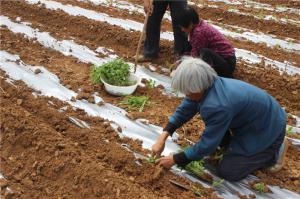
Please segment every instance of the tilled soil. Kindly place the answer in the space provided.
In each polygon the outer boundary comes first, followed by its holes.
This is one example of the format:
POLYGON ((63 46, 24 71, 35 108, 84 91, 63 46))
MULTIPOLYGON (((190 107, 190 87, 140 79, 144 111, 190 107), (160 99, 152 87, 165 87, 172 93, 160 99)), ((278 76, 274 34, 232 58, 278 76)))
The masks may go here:
MULTIPOLYGON (((19 16, 30 21, 33 25, 33 27, 38 27, 40 30, 50 32, 54 37, 62 39, 70 39, 71 36, 79 44, 85 45, 94 50, 100 46, 108 47, 115 50, 118 55, 128 60, 133 60, 128 57, 135 54, 135 49, 138 39, 138 34, 133 34, 120 28, 103 23, 87 19, 83 17, 76 17, 70 16, 60 11, 54 11, 20 2, 17 3, 19 9, 11 9, 12 5, 6 7, 7 9, 2 9, 3 13, 13 18, 13 19, 19 16), (32 13, 32 15, 24 15, 24 13, 32 13)), ((265 89, 279 100, 283 106, 287 107, 287 110, 292 113, 297 115, 300 108, 300 95, 297 94, 300 92, 300 80, 299 75, 291 76, 285 74, 280 75, 277 70, 273 70, 270 68, 265 68, 263 63, 257 64, 257 68, 250 68, 245 64, 240 63, 237 67, 236 77, 265 89)), ((165 62, 172 59, 171 52, 171 42, 163 41, 161 56, 165 62)), ((89 73, 83 73, 81 78, 85 77, 87 81, 89 73)))
MULTIPOLYGON (((138 166, 133 155, 119 145, 126 142, 135 150, 145 154, 150 152, 141 148, 141 142, 128 139, 120 139, 114 130, 109 126, 109 122, 99 118, 88 117, 84 112, 79 110, 75 111, 68 107, 67 111, 61 113, 56 110, 67 105, 53 98, 33 97, 32 91, 19 81, 16 88, 1 79, 0 101, 1 107, 1 171, 8 180, 8 185, 14 192, 16 197, 29 198, 81 198, 85 197, 92 198, 102 197, 107 198, 186 198, 196 197, 192 192, 184 192, 168 182, 171 178, 189 186, 188 182, 156 167, 142 162, 142 166, 138 166), (68 116, 74 116, 89 123, 93 127, 89 130, 77 127, 69 121, 68 116)), ((19 16, 25 21, 31 22, 33 27, 49 32, 52 36, 58 39, 73 39, 76 43, 84 45, 94 50, 100 46, 113 49, 120 56, 131 62, 137 44, 139 33, 132 31, 126 31, 121 28, 104 23, 92 21, 83 17, 72 17, 61 11, 53 11, 19 1, 1 1, 1 13, 14 19, 19 16)), ((68 57, 56 51, 45 48, 35 41, 25 39, 23 35, 13 33, 5 27, 1 27, 1 42, 0 49, 11 53, 20 55, 21 60, 28 64, 45 66, 48 70, 58 76, 63 85, 75 91, 82 90, 80 95, 92 103, 91 94, 97 92, 107 102, 121 107, 119 103, 123 98, 109 96, 101 86, 92 84, 89 79, 90 65, 83 63, 72 57, 68 57)), ((244 80, 264 89, 273 95, 291 113, 300 115, 300 82, 299 75, 291 76, 264 66, 264 63, 249 66, 242 62, 237 65, 236 78, 244 80)), ((139 88, 134 95, 146 95, 150 97, 151 106, 147 106, 143 112, 129 112, 129 118, 146 118, 150 123, 163 126, 180 102, 180 99, 162 94, 162 88, 158 87, 153 89, 139 88)), ((287 163, 283 170, 276 174, 269 174, 263 171, 257 174, 268 184, 276 185, 300 193, 299 186, 299 148, 289 147, 287 159, 287 163)), ((184 146, 189 143, 185 138, 194 142, 198 140, 205 124, 196 116, 179 131, 180 135, 178 143, 184 146)), ((172 42, 162 41, 161 59, 156 63, 163 64, 172 60, 172 42)), ((211 190, 201 188, 203 198, 217 198, 211 190)), ((118 17, 127 17, 138 21, 137 16, 118 13, 118 17)), ((8 194, 3 188, 0 195, 8 194)), ((242 48, 244 43, 236 42, 242 48)), ((104 12, 112 13, 114 9, 104 12)), ((254 47, 253 52, 258 52, 254 47)))
MULTIPOLYGON (((182 191, 168 182, 171 179, 190 186, 185 180, 159 168, 142 162, 140 166, 135 163, 134 155, 123 148, 119 143, 123 142, 112 128, 105 128, 104 119, 98 118, 94 124, 95 118, 86 117, 82 112, 75 112, 69 107, 67 113, 61 113, 56 109, 64 104, 52 98, 34 97, 31 90, 19 81, 15 83, 16 87, 9 84, 1 78, 1 116, 1 171, 8 181, 8 186, 14 193, 14 198, 82 198, 86 197, 91 198, 103 197, 108 198, 191 198, 195 197, 192 192, 182 191), (91 124, 91 129, 83 129, 74 125, 68 120, 68 116, 78 117, 91 124)), ((211 190, 198 185, 201 189, 204 198, 218 198, 211 190)), ((5 195, 5 189, 0 193, 5 195)))
MULTIPOLYGON (((255 43, 248 41, 243 41, 229 37, 228 38, 235 48, 240 48, 245 49, 265 56, 272 59, 283 62, 288 61, 292 63, 296 66, 300 67, 300 58, 297 53, 288 52, 280 48, 271 48, 266 46, 266 44, 260 43, 255 43)), ((120 10, 112 8, 108 8, 103 6, 98 5, 94 5, 91 3, 87 3, 75 1, 63 0, 56 0, 63 3, 81 7, 91 10, 94 10, 98 12, 110 14, 108 15, 118 18, 120 17, 136 21, 143 23, 144 15, 138 13, 134 13, 130 14, 126 11, 120 12, 120 10)), ((163 20, 161 31, 172 31, 172 26, 170 21, 163 20)), ((205 20, 210 19, 203 16, 205 20)), ((234 25, 239 26, 239 23, 234 25)), ((227 28, 229 27, 224 27, 227 28)))
MULTIPOLYGON (((229 25, 238 25, 242 27, 266 33, 271 34, 284 38, 286 37, 295 39, 300 41, 300 37, 298 33, 300 29, 300 27, 289 24, 285 24, 279 23, 275 21, 270 21, 261 19, 257 19, 253 16, 248 16, 230 12, 225 9, 220 8, 204 7, 198 8, 198 11, 201 18, 205 19, 209 19, 213 21, 220 21, 229 25)), ((142 0, 136 0, 132 2, 134 2, 140 5, 144 5, 142 0)))

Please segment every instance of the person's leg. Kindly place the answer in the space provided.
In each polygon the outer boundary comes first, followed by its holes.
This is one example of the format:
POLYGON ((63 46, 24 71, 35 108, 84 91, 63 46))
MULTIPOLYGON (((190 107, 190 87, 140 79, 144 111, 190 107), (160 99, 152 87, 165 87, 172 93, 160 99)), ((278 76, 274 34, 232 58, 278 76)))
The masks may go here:
POLYGON ((173 1, 173 0, 168 2, 171 2, 169 3, 172 21, 172 25, 174 34, 174 50, 175 54, 180 56, 181 55, 186 52, 189 52, 191 49, 191 47, 188 41, 188 37, 187 37, 186 33, 183 32, 178 24, 179 16, 179 15, 183 9, 187 6, 187 1, 185 0, 181 0, 173 1))
POLYGON ((164 1, 153 1, 153 11, 151 15, 148 19, 146 30, 146 36, 144 44, 144 57, 149 58, 158 58, 159 48, 160 32, 161 22, 168 5, 168 2, 164 1))
POLYGON ((246 156, 230 154, 224 155, 223 159, 218 166, 217 170, 217 174, 221 177, 229 181, 237 181, 242 179, 246 177, 251 173, 259 169, 269 167, 275 163, 277 158, 277 154, 282 143, 284 139, 285 134, 283 132, 275 141, 272 145, 265 150, 257 154, 250 156, 246 156))
POLYGON ((219 147, 226 149, 227 149, 231 141, 232 137, 231 132, 230 134, 230 130, 227 130, 227 131, 222 139, 221 144, 220 142, 219 147))
POLYGON ((213 67, 219 76, 224 77, 232 78, 235 67, 235 65, 233 66, 230 64, 222 57, 210 49, 206 48, 203 48, 199 50, 199 57, 202 59, 212 67, 213 67))

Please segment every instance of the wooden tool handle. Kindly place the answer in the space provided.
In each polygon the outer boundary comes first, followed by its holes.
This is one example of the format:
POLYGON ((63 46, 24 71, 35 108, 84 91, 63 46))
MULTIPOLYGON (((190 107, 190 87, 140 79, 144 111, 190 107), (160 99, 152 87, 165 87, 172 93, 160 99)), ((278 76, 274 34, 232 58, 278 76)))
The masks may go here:
MULTIPOLYGON (((144 34, 146 30, 147 24, 148 19, 150 14, 149 13, 148 11, 146 14, 146 16, 144 22, 143 29, 140 35, 140 36, 137 49, 136 51, 135 60, 134 73, 136 72, 138 57, 138 56, 140 49, 144 34)), ((152 0, 150 2, 151 6, 152 4, 152 0)))

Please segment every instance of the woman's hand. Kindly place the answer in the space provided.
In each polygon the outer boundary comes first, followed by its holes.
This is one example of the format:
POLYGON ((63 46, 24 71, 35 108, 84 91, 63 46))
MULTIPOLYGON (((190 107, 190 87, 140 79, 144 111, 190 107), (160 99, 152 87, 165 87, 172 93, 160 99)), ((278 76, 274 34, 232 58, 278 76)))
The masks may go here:
POLYGON ((145 13, 149 13, 149 15, 151 15, 153 10, 153 7, 152 0, 144 0, 144 9, 145 13))
POLYGON ((152 152, 154 157, 155 156, 159 157, 163 151, 165 146, 165 142, 169 135, 169 133, 167 132, 163 132, 159 137, 156 142, 152 147, 152 152))
POLYGON ((165 168, 170 169, 175 163, 173 157, 173 155, 168 155, 170 156, 162 157, 158 160, 157 161, 156 163, 160 166, 164 167, 165 168))

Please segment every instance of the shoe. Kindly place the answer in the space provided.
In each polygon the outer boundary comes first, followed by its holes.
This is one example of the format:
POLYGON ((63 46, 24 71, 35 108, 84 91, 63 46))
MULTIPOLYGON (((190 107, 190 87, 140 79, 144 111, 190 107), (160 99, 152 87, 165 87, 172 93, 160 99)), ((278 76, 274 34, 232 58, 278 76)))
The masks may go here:
POLYGON ((151 62, 153 59, 154 58, 146 57, 143 55, 138 55, 137 62, 140 62, 138 63, 143 62, 151 62))
POLYGON ((279 151, 279 155, 277 161, 274 165, 269 168, 268 169, 269 172, 274 173, 280 171, 284 165, 286 153, 288 148, 289 144, 288 140, 285 138, 283 143, 281 145, 279 151))

